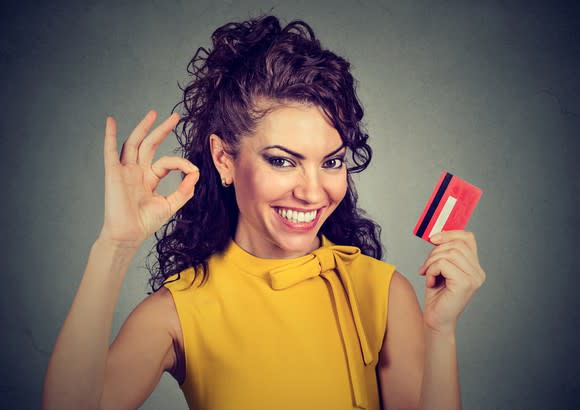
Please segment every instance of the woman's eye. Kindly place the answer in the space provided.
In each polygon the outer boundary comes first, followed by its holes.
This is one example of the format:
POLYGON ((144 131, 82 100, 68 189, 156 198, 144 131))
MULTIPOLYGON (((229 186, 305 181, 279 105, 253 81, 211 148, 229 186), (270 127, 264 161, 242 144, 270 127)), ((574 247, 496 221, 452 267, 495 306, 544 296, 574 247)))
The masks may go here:
POLYGON ((288 160, 284 158, 278 157, 271 157, 267 158, 267 160, 272 166, 278 168, 291 167, 293 164, 288 160))
POLYGON ((337 169, 341 168, 344 162, 344 159, 342 158, 334 158, 325 162, 324 167, 326 168, 337 169))

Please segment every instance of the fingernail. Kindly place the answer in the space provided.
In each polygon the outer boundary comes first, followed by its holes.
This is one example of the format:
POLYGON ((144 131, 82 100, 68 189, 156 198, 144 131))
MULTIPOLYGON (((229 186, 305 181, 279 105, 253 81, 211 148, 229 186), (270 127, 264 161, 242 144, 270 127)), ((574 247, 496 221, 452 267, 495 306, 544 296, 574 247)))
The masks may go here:
POLYGON ((439 242, 442 238, 441 234, 437 233, 439 234, 435 234, 433 235, 429 238, 431 241, 432 242, 439 242))

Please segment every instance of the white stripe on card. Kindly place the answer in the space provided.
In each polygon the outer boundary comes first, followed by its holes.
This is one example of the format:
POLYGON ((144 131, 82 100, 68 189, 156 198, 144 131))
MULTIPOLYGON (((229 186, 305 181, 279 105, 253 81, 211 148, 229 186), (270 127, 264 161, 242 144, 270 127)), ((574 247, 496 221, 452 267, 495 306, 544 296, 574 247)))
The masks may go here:
POLYGON ((452 196, 449 196, 431 231, 428 236, 429 238, 433 235, 440 232, 447 221, 458 199, 452 196))

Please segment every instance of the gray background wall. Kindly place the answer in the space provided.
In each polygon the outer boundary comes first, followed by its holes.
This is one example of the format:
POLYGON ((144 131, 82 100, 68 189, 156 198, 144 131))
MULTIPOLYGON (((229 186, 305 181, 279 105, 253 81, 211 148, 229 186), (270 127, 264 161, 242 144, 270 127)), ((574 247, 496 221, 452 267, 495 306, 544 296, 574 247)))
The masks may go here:
MULTIPOLYGON (((208 47, 211 32, 220 25, 271 11, 286 22, 299 17, 311 24, 324 45, 351 60, 375 153, 373 165, 357 179, 362 206, 383 226, 387 258, 413 282, 422 304, 423 279, 415 273, 431 248, 410 233, 442 169, 446 169, 481 187, 485 193, 467 229, 475 231, 487 280, 461 317, 457 336, 464 409, 566 409, 580 408, 578 366, 579 307, 576 298, 578 286, 578 165, 580 118, 580 36, 578 7, 556 2, 537 3, 506 1, 469 2, 389 1, 252 1, 241 5, 230 0, 216 5, 210 1, 105 1, 18 2, 4 7, 0 27, 1 108, 0 139, 3 188, 0 237, 2 294, 0 301, 0 407, 14 409, 37 408, 49 354, 77 288, 91 246, 102 224, 103 200, 102 139, 106 115, 115 115, 122 139, 151 107, 165 117, 181 96, 177 84, 187 81, 185 66, 199 45, 208 47)), ((122 290, 114 319, 113 337, 128 314, 146 294, 145 256, 153 242, 148 242, 133 262, 122 290)), ((176 383, 166 375, 143 409, 180 409, 186 406, 176 383)), ((166 195, 178 185, 178 174, 169 176, 159 190, 166 195)), ((170 155, 177 142, 170 136, 158 153, 170 155)))

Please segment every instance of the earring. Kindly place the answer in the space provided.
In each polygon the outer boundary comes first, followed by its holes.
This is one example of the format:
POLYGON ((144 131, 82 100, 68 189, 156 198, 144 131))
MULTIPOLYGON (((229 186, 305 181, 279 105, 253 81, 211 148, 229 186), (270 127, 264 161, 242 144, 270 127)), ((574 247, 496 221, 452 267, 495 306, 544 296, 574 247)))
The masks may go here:
POLYGON ((223 178, 222 176, 221 180, 222 186, 226 188, 230 186, 232 184, 228 184, 224 176, 223 178))

